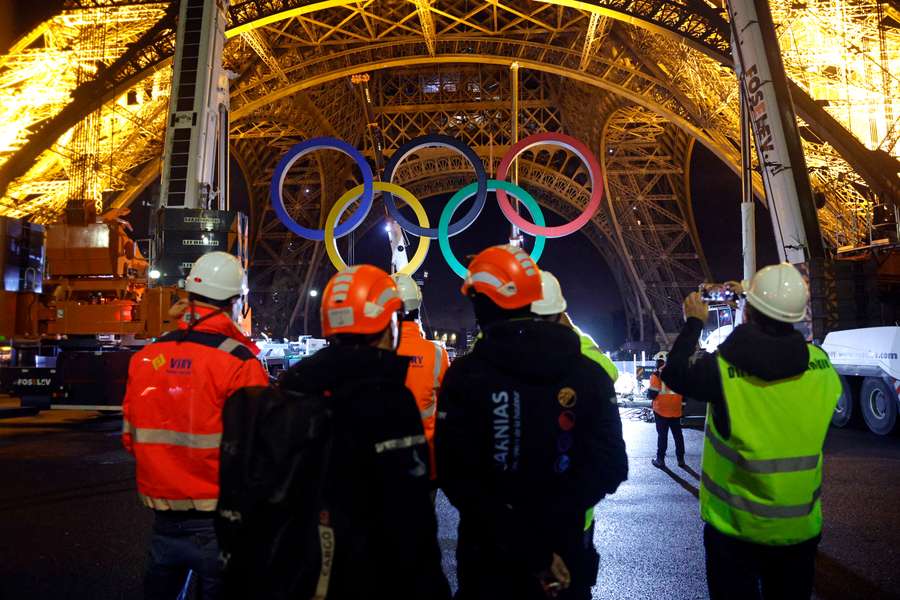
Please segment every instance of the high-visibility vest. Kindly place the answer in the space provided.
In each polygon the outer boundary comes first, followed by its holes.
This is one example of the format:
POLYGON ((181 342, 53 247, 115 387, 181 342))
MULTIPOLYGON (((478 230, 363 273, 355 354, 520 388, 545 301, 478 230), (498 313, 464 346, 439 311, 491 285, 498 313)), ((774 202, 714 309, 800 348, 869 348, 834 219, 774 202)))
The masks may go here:
POLYGON ((653 399, 652 406, 653 410, 661 416, 671 418, 682 417, 682 405, 683 397, 672 390, 666 385, 656 373, 651 375, 649 389, 657 392, 657 396, 653 399))
POLYGON ((588 358, 599 364, 609 376, 615 384, 619 375, 618 371, 611 359, 603 353, 599 346, 592 337, 573 324, 573 329, 579 337, 581 353, 588 358))
MULTIPOLYGON (((184 324, 179 331, 169 333, 136 353, 130 361, 127 390, 123 402, 123 445, 135 456, 138 494, 143 504, 156 510, 215 510, 219 491, 219 447, 222 434, 221 412, 226 399, 240 388, 247 386, 268 386, 269 380, 266 370, 254 355, 259 351, 252 342, 241 334, 233 322, 223 314, 215 314, 187 332, 184 324)), ((213 310, 195 306, 195 313, 202 318, 213 310)))
POLYGON ((410 321, 401 322, 400 339, 397 350, 398 355, 411 358, 405 384, 414 396, 419 409, 425 435, 429 448, 431 464, 431 478, 434 479, 436 474, 436 464, 434 456, 434 435, 437 405, 437 396, 445 373, 449 365, 449 359, 446 350, 437 343, 426 339, 418 323, 410 321))
POLYGON ((712 417, 712 408, 708 407, 700 493, 701 517, 708 523, 724 534, 755 543, 771 545, 788 545, 810 540, 822 531, 822 516, 820 496, 822 477, 822 449, 829 424, 841 390, 840 381, 826 354, 817 347, 809 345, 809 369, 795 377, 769 382, 753 376, 730 364, 719 355, 718 360, 731 434, 726 441, 718 431, 712 417))

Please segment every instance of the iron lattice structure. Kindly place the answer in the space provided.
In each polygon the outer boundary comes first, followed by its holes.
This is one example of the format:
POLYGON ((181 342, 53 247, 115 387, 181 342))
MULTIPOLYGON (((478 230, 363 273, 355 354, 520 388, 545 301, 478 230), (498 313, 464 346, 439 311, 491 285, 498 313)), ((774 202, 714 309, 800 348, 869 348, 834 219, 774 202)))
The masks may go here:
MULTIPOLYGON (((708 274, 690 208, 689 158, 696 142, 706 145, 732 170, 740 169, 737 87, 732 68, 724 7, 717 1, 633 0, 431 0, 399 1, 234 0, 230 3, 225 65, 236 74, 232 82, 232 151, 249 186, 254 240, 252 277, 257 296, 256 315, 261 324, 296 329, 306 311, 306 291, 324 267, 321 246, 289 235, 268 209, 268 186, 275 163, 291 144, 313 135, 336 135, 372 153, 361 89, 350 76, 368 72, 376 120, 384 135, 386 154, 416 134, 441 132, 466 140, 492 170, 512 139, 510 63, 521 67, 519 134, 559 130, 585 141, 603 158, 607 196, 605 207, 583 231, 616 275, 626 308, 630 337, 671 333, 677 322, 676 299, 708 274)), ((89 198, 104 206, 125 206, 158 177, 164 116, 168 97, 177 3, 136 0, 70 0, 63 12, 24 35, 0 60, 0 213, 52 222, 68 200, 89 198)), ((806 4, 777 0, 772 3, 814 185, 824 201, 819 220, 831 246, 861 241, 875 201, 895 203, 900 195, 900 80, 900 37, 896 4, 868 0, 820 0, 806 4)), ((590 192, 582 165, 564 151, 537 149, 519 160, 520 182, 549 209, 569 219, 585 205, 590 192)), ((335 154, 321 153, 292 169, 286 191, 289 209, 303 223, 320 225, 333 202, 358 175, 335 154)), ((471 168, 451 155, 428 151, 407 160, 397 176, 422 197, 443 195, 471 180, 471 168)))

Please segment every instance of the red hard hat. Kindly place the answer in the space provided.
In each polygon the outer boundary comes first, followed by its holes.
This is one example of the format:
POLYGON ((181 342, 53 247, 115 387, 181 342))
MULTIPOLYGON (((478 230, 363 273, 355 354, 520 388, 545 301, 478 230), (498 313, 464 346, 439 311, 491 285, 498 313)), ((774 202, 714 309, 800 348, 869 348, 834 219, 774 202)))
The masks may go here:
POLYGON ((380 332, 389 326, 393 315, 404 306, 392 277, 384 271, 372 265, 358 265, 340 271, 330 279, 323 293, 321 309, 321 320, 324 337, 329 337, 338 334, 371 334, 380 332))
POLYGON ((461 289, 463 295, 468 295, 472 290, 487 296, 500 307, 506 309, 515 309, 527 306, 533 302, 542 299, 542 293, 540 272, 536 264, 523 249, 511 245, 502 245, 488 248, 476 255, 469 265, 467 276, 461 289))

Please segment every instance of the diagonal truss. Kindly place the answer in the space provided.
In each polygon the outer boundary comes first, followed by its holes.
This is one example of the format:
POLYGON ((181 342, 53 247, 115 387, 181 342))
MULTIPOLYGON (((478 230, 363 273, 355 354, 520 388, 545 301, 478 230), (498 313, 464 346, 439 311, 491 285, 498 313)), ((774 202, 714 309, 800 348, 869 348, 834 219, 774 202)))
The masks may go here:
POLYGON ((698 239, 687 194, 683 192, 688 159, 677 147, 677 131, 671 124, 639 107, 625 107, 614 112, 606 124, 601 143, 607 182, 609 215, 633 282, 656 329, 664 337, 677 331, 681 322, 681 301, 689 291, 708 279, 709 273, 698 239))

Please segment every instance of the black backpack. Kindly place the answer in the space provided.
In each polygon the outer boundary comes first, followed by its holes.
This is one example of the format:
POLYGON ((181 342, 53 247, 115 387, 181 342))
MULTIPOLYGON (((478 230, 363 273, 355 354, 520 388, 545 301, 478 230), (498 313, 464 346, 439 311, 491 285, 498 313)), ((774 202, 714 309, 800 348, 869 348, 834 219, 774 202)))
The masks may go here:
POLYGON ((332 450, 335 443, 335 423, 328 399, 272 388, 253 387, 239 390, 226 401, 223 413, 223 433, 220 458, 220 493, 216 522, 223 569, 223 588, 225 600, 270 599, 324 600, 327 596, 334 560, 335 539, 345 537, 339 532, 347 521, 325 503, 325 493, 332 470, 332 450))

